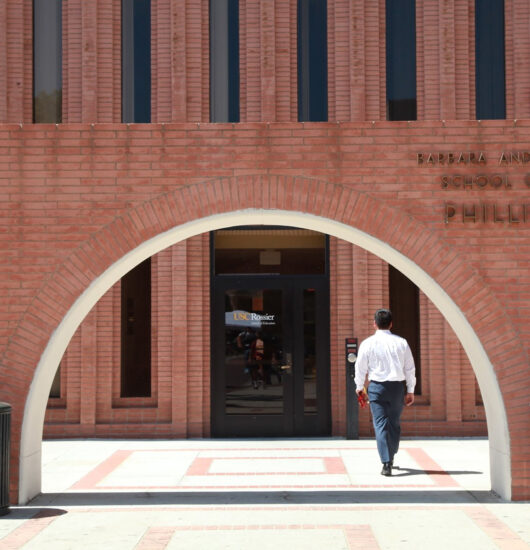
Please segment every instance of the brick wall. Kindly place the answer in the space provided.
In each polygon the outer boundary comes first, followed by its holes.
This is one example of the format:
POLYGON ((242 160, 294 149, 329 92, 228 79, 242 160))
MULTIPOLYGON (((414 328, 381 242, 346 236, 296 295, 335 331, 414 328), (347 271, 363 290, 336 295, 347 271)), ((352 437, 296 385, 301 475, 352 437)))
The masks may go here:
MULTIPOLYGON (((34 126, 4 125, 0 127, 0 179, 2 200, 0 332, 2 399, 16 404, 14 412, 15 440, 22 420, 23 404, 35 366, 51 334, 79 293, 102 271, 136 245, 184 221, 214 213, 255 206, 308 212, 343 221, 383 240, 413 260, 446 290, 473 326, 495 366, 508 411, 515 463, 521 468, 528 419, 523 413, 528 393, 529 308, 525 307, 528 297, 530 216, 517 209, 518 223, 509 223, 506 208, 529 203, 525 163, 498 167, 498 152, 525 150, 529 121, 364 123, 200 125, 46 125, 34 126), (434 151, 483 150, 490 162, 480 172, 507 174, 512 188, 442 189, 442 173, 477 174, 478 166, 417 165, 416 153, 427 149, 434 151), (463 222, 461 214, 444 224, 444 201, 452 201, 459 209, 463 203, 497 205, 505 222, 494 221, 490 210, 487 221, 463 222)), ((204 371, 192 383, 202 390, 202 399, 189 402, 187 411, 196 419, 190 433, 201 433, 209 401, 207 375, 204 371)), ((81 423, 92 423, 94 394, 79 404, 81 423)), ((97 340, 98 324, 93 322, 80 336, 81 351, 97 340)), ((444 403, 431 403, 433 419, 444 418, 444 403)), ((202 254, 191 272, 208 274, 202 254)), ((207 311, 208 297, 202 296, 199 306, 207 311)), ((81 374, 81 384, 94 384, 81 374)), ((186 285, 198 284, 194 277, 186 285)))
MULTIPOLYGON (((251 207, 288 209, 333 218, 377 237, 413 260, 446 290, 471 323, 495 367, 508 412, 514 498, 529 498, 528 458, 530 429, 527 408, 529 391, 529 216, 518 209, 518 222, 509 223, 508 204, 528 203, 527 164, 496 165, 500 151, 527 151, 530 126, 530 70, 528 64, 530 9, 524 0, 505 0, 507 121, 469 122, 474 113, 472 0, 417 4, 418 122, 384 123, 384 1, 340 0, 328 1, 328 83, 330 123, 297 124, 295 3, 241 1, 241 120, 245 123, 209 125, 208 0, 152 0, 152 120, 158 124, 123 126, 120 121, 120 55, 119 2, 70 2, 63 13, 64 94, 63 119, 69 124, 32 126, 32 3, 6 0, 0 4, 0 192, 2 212, 0 234, 0 398, 13 404, 13 488, 17 485, 19 441, 24 404, 35 367, 53 331, 78 296, 103 270, 140 243, 178 224, 210 214, 251 207), (511 189, 441 189, 442 173, 474 175, 482 168, 489 174, 501 171, 514 183, 511 189), (418 166, 414 160, 420 151, 486 151, 489 165, 418 166), (462 221, 462 212, 445 225, 443 202, 489 206, 488 221, 462 221), (503 210, 502 221, 494 221, 493 203, 503 210)), ((65 379, 70 399, 79 391, 79 403, 67 413, 90 432, 95 415, 109 415, 109 395, 84 373, 99 367, 106 377, 114 357, 116 336, 94 352, 94 344, 116 314, 116 298, 108 295, 72 342, 84 370, 77 380, 65 379)), ((454 409, 435 399, 432 389, 443 378, 437 334, 451 338, 442 322, 432 340, 431 402, 429 413, 438 419, 450 414, 459 425, 477 413, 466 398, 471 379, 461 371, 460 406, 454 409)), ((179 418, 179 429, 196 435, 204 428, 209 400, 206 370, 194 374, 192 387, 201 388, 185 406, 172 398, 172 419, 179 418)), ((190 289, 199 282, 192 277, 187 282, 172 280, 173 287, 190 289)), ((171 261, 200 262, 181 251, 171 261)), ((183 367, 173 365, 175 379, 186 381, 183 367)), ((449 356, 458 360, 458 347, 448 341, 449 356)), ((157 400, 168 400, 158 380, 157 400)), ((209 300, 203 293, 198 305, 205 311, 209 300)), ((187 322, 196 322, 196 311, 187 311, 187 322)), ((160 373, 167 357, 161 350, 160 373)), ((339 257, 350 254, 337 245, 339 257)))

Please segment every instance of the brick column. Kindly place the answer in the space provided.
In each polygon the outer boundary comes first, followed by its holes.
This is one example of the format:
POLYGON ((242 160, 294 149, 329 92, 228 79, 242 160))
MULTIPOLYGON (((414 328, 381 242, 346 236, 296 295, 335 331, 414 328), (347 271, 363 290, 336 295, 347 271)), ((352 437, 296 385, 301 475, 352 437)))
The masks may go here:
POLYGON ((152 114, 151 118, 153 122, 209 122, 209 33, 208 0, 152 0, 152 114))
POLYGON ((439 26, 439 2, 416 2, 416 52, 417 64, 417 120, 436 120, 441 118, 440 91, 439 26))
POLYGON ((240 122, 255 122, 261 120, 261 78, 260 9, 260 0, 241 0, 239 4, 240 31, 240 122))
POLYGON ((261 50, 261 96, 262 100, 261 121, 276 121, 276 64, 275 31, 275 0, 269 0, 260 2, 260 28, 261 50))
POLYGON ((444 320, 443 327, 443 348, 442 364, 444 367, 444 372, 446 384, 446 420, 450 422, 452 421, 459 422, 462 420, 462 397, 461 376, 459 347, 454 334, 448 324, 444 320))
POLYGON ((8 62, 7 19, 7 15, 8 11, 6 2, 2 2, 0 5, 0 92, 0 122, 7 122, 7 99, 8 97, 7 90, 8 78, 7 80, 8 62))
POLYGON ((455 60, 456 118, 459 120, 468 120, 476 118, 475 81, 475 4, 474 0, 455 1, 454 12, 454 32, 455 60))
POLYGON ((330 321, 331 385, 332 435, 344 435, 346 431, 346 408, 344 346, 345 338, 356 336, 354 319, 358 306, 354 301, 352 291, 354 287, 353 250, 351 243, 332 237, 330 237, 330 307, 331 317, 330 321))
POLYGON ((173 363, 172 329, 171 324, 173 306, 172 300, 167 298, 172 295, 173 270, 172 259, 172 249, 168 248, 151 257, 151 294, 152 298, 151 315, 151 340, 152 344, 151 357, 151 384, 152 390, 151 397, 157 408, 156 423, 170 423, 172 418, 171 412, 172 402, 172 382, 171 378, 173 363))
POLYGON ((186 314, 187 318, 185 334, 186 334, 187 358, 186 370, 187 390, 188 437, 201 437, 205 435, 205 428, 209 428, 209 402, 210 398, 209 385, 210 354, 209 337, 210 308, 209 293, 205 287, 205 274, 209 281, 209 272, 207 258, 207 244, 208 234, 193 237, 186 240, 187 252, 187 289, 186 314))
POLYGON ((121 122, 121 0, 106 2, 96 0, 89 2, 78 0, 71 0, 63 5, 63 122, 121 122))
POLYGON ((456 118, 456 103, 455 90, 456 86, 455 61, 455 0, 440 0, 438 4, 439 12, 437 20, 431 22, 438 26, 439 53, 439 69, 440 103, 439 118, 453 120, 456 118))
POLYGON ((386 83, 385 60, 385 4, 383 0, 372 1, 364 0, 339 0, 328 4, 328 75, 329 89, 328 93, 329 113, 329 120, 343 121, 384 120, 386 116, 386 83))
POLYGON ((526 62, 530 48, 530 4, 525 0, 505 0, 505 39, 506 49, 505 53, 506 65, 506 118, 530 118, 530 68, 526 62))
POLYGON ((296 0, 275 1, 275 121, 288 122, 297 120, 297 35, 296 13, 297 5, 296 0))
POLYGON ((93 434, 95 430, 96 412, 96 379, 97 345, 97 314, 95 308, 89 314, 81 325, 81 393, 80 414, 81 434, 86 435, 93 434))
MULTIPOLYGON (((151 102, 151 121, 157 122, 171 121, 171 112, 172 96, 174 92, 173 87, 180 89, 178 83, 172 84, 172 70, 168 69, 172 66, 173 50, 177 49, 177 44, 173 44, 171 30, 172 26, 171 7, 169 0, 152 0, 151 5, 151 67, 152 79, 151 102)), ((178 37, 174 41, 178 43, 178 37)), ((180 59, 184 64, 184 58, 180 59)), ((180 102, 184 105, 184 99, 180 102)))
POLYGON ((297 0, 277 1, 241 0, 239 4, 240 32, 240 121, 245 122, 255 122, 296 121, 298 117, 297 66, 297 0))
POLYGON ((187 339, 188 327, 187 303, 189 294, 188 287, 188 277, 187 246, 185 241, 171 247, 172 259, 172 269, 171 330, 172 336, 171 345, 172 367, 171 379, 172 399, 172 433, 178 437, 187 437, 188 408, 187 374, 188 366, 188 344, 187 339))
POLYGON ((14 0, 6 0, 0 3, 0 122, 31 123, 33 119, 32 96, 33 98, 32 81, 32 2, 22 2, 14 0))
POLYGON ((97 32, 97 10, 98 4, 97 0, 89 2, 81 2, 81 66, 82 70, 81 79, 81 92, 82 96, 81 111, 81 122, 97 122, 97 43, 98 39, 97 32))
MULTIPOLYGON (((353 296, 353 336, 357 337, 359 344, 374 331, 369 319, 369 312, 368 297, 369 293, 368 282, 368 252, 358 247, 352 246, 352 274, 353 274, 351 291, 353 296)), ((366 436, 372 433, 372 424, 370 414, 367 409, 359 413, 359 435, 366 436)))
POLYGON ((428 373, 424 374, 429 376, 429 385, 431 389, 430 398, 430 409, 429 420, 445 420, 447 412, 446 409, 446 383, 447 379, 444 340, 445 336, 444 331, 444 320, 440 313, 430 300, 427 300, 426 306, 427 332, 428 333, 425 352, 421 355, 427 359, 425 367, 428 368, 428 373))

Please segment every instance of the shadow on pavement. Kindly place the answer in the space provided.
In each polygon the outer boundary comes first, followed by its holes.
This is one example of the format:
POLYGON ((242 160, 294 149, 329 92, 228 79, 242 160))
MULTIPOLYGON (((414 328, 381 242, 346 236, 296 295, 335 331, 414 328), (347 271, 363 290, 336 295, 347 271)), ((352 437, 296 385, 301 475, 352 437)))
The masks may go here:
POLYGON ((491 491, 469 491, 464 489, 430 490, 421 489, 415 490, 383 490, 289 491, 188 491, 85 492, 49 493, 41 494, 31 502, 29 506, 47 506, 64 507, 87 506, 158 506, 162 505, 177 506, 258 505, 270 504, 275 505, 298 504, 339 505, 350 504, 439 504, 444 503, 459 504, 501 502, 498 496, 491 491))
POLYGON ((415 469, 411 468, 405 468, 397 466, 393 467, 392 477, 404 477, 414 475, 442 475, 446 476, 469 475, 482 475, 485 473, 481 471, 456 471, 434 470, 415 469))

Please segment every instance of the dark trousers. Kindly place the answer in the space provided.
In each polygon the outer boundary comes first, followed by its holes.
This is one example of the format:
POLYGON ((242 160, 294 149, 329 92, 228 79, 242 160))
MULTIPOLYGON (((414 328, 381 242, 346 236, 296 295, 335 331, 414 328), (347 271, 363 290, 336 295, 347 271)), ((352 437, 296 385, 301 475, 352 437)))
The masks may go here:
POLYGON ((371 381, 367 391, 369 399, 378 451, 382 463, 393 461, 394 455, 398 452, 401 429, 400 428, 400 418, 404 405, 404 386, 403 382, 381 382, 371 381))

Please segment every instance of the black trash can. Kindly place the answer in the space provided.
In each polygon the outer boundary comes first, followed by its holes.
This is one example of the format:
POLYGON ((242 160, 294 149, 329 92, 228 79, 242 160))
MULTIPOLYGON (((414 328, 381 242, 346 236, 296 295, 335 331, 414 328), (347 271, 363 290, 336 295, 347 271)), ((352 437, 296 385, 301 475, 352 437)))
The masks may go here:
POLYGON ((11 414, 12 407, 6 403, 0 402, 0 517, 9 513, 9 472, 10 450, 10 436, 11 414))

